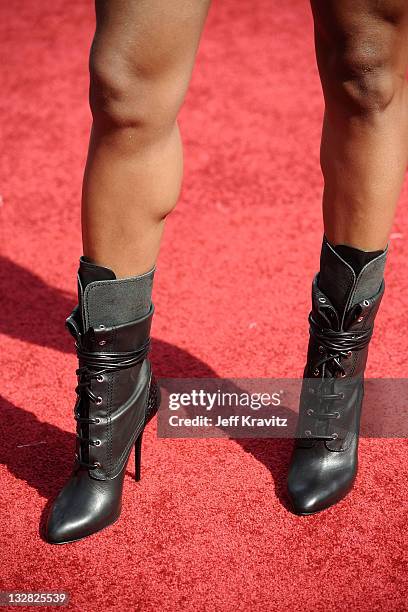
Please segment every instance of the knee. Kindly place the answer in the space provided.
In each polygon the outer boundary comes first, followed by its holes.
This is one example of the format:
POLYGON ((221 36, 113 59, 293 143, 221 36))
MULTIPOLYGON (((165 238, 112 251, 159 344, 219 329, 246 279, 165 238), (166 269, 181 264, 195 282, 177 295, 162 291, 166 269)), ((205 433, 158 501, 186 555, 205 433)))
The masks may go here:
POLYGON ((333 107, 341 107, 344 112, 366 114, 382 112, 389 106, 398 90, 405 81, 404 68, 401 68, 401 46, 405 45, 399 27, 402 16, 396 14, 392 20, 379 13, 372 16, 354 14, 353 19, 341 9, 341 4, 328 3, 331 9, 326 12, 322 9, 316 10, 315 17, 316 47, 320 72, 327 105, 333 107))
POLYGON ((389 51, 377 43, 370 44, 362 40, 358 40, 348 48, 333 51, 332 58, 332 71, 328 77, 327 98, 336 104, 340 104, 348 111, 352 113, 363 114, 382 112, 391 104, 399 85, 398 75, 393 66, 389 51))
POLYGON ((131 61, 119 52, 114 52, 103 49, 92 49, 90 59, 90 105, 94 122, 101 130, 121 130, 125 128, 135 130, 149 138, 154 138, 174 126, 182 100, 181 90, 182 86, 178 80, 169 78, 168 75, 142 61, 138 62, 134 57, 131 61))

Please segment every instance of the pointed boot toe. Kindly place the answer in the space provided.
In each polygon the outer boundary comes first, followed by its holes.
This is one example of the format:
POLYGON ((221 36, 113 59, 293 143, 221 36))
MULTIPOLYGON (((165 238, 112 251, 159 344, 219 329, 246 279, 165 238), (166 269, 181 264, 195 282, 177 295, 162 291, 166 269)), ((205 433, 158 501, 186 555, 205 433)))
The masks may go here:
POLYGON ((113 479, 106 481, 97 481, 92 479, 86 471, 78 470, 70 479, 54 501, 49 514, 45 531, 45 538, 49 543, 58 544, 72 542, 84 538, 97 532, 114 523, 120 515, 124 473, 113 479))

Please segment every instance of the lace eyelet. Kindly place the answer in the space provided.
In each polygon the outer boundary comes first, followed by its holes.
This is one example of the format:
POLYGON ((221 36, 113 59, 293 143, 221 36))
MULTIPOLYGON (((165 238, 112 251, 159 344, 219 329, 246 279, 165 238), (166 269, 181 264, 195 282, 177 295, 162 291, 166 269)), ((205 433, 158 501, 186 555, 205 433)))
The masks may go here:
POLYGON ((304 436, 310 437, 312 434, 313 433, 309 430, 305 430, 304 434, 306 435, 304 436))
POLYGON ((102 466, 100 462, 94 462, 93 465, 95 469, 103 468, 102 467, 102 466))
POLYGON ((104 381, 104 377, 102 375, 98 375, 97 374, 96 379, 98 382, 102 382, 104 381))
POLYGON ((370 305, 370 301, 366 299, 363 301, 363 305, 366 307, 368 307, 370 305))
POLYGON ((318 349, 319 353, 323 353, 324 351, 324 350, 323 346, 319 346, 318 349))
POLYGON ((101 346, 107 345, 106 344, 106 340, 100 340, 98 344, 101 346))
POLYGON ((308 409, 307 412, 308 415, 311 416, 314 414, 314 410, 312 409, 308 409))
POLYGON ((97 439, 95 440, 94 441, 94 446, 99 447, 101 444, 101 440, 97 439))
POLYGON ((347 353, 347 357, 350 358, 351 358, 353 354, 351 350, 350 349, 347 353))
POLYGON ((357 322, 362 322, 364 318, 365 317, 362 316, 358 317, 357 322))
POLYGON ((103 400, 101 396, 98 396, 95 403, 97 404, 95 405, 101 405, 103 400))
POLYGON ((94 419, 94 424, 99 424, 101 423, 101 419, 98 417, 94 419))
POLYGON ((323 304, 326 303, 326 298, 322 297, 319 297, 319 302, 323 304))
POLYGON ((337 419, 341 418, 340 417, 340 414, 337 410, 336 412, 334 412, 336 420, 337 419))
POLYGON ((338 434, 337 433, 333 433, 332 435, 332 439, 334 440, 338 438, 338 434))
POLYGON ((313 374, 315 377, 319 376, 320 372, 319 373, 319 369, 316 368, 313 373, 313 374))

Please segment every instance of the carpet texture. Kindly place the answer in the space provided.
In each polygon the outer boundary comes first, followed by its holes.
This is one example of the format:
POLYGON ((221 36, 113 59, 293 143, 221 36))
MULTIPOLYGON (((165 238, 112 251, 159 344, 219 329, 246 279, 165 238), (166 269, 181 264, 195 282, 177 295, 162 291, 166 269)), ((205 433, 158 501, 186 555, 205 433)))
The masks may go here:
MULTIPOLYGON (((195 610, 244 611, 407 610, 408 571, 408 465, 406 440, 361 440, 359 476, 354 491, 336 507, 313 517, 296 517, 288 510, 284 482, 292 444, 287 440, 157 440, 154 421, 145 434, 141 483, 132 481, 133 459, 125 483, 123 514, 119 522, 101 534, 66 547, 51 547, 42 540, 39 530, 51 501, 69 474, 73 456, 75 361, 72 343, 64 329, 64 319, 75 303, 75 275, 80 249, 79 199, 90 120, 87 104, 87 52, 94 24, 91 0, 40 2, 32 0, 7 0, 0 6, 2 106, 0 308, 1 361, 0 476, 1 481, 1 590, 64 590, 71 593, 70 610, 195 610)), ((307 1, 224 0, 213 5, 181 120, 186 156, 186 176, 181 203, 169 219, 156 277, 153 363, 159 376, 286 377, 301 376, 308 336, 307 323, 311 279, 317 268, 322 230, 320 208, 322 182, 317 159, 323 101, 314 61, 312 25, 307 1)), ((405 188, 391 239, 386 291, 369 360, 369 376, 406 377, 408 363, 407 340, 408 278, 406 274, 408 221, 404 211, 408 196, 405 188)))

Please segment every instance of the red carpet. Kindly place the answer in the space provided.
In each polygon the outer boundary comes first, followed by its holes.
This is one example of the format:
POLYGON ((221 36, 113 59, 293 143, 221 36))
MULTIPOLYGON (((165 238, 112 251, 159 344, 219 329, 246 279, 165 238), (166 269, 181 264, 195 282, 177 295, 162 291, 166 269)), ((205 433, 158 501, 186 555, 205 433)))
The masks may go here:
MULTIPOLYGON (((93 24, 92 2, 9 0, 1 6, 2 76, 1 223, 1 466, 1 590, 64 590, 71 593, 71 610, 196 610, 239 611, 408 610, 408 534, 408 446, 406 440, 362 440, 359 477, 354 491, 341 504, 315 517, 295 517, 288 509, 283 485, 291 447, 288 440, 156 440, 156 424, 150 424, 145 439, 142 483, 136 484, 127 476, 122 521, 93 538, 64 547, 51 547, 38 534, 49 502, 69 474, 73 450, 73 394, 75 362, 72 344, 64 329, 64 318, 74 303, 76 265, 80 252, 79 213, 80 184, 90 120, 87 104, 87 52, 93 24)), ((223 0, 212 7, 191 88, 181 119, 186 149, 186 178, 182 200, 169 221, 157 274, 154 362, 159 376, 290 377, 301 375, 306 347, 310 283, 317 266, 322 229, 320 218, 321 178, 317 158, 322 102, 313 56, 311 19, 306 1, 223 0)), ((369 376, 407 377, 408 247, 407 191, 404 192, 395 224, 387 273, 387 290, 369 360, 369 376)))

